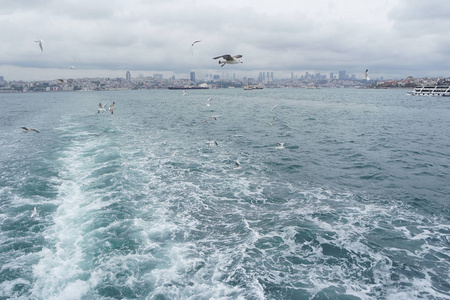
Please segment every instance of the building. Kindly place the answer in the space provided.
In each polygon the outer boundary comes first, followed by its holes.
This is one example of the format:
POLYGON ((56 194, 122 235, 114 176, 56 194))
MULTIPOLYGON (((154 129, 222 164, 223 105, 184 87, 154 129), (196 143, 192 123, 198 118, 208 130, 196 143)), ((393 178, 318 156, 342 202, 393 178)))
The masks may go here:
POLYGON ((130 81, 131 79, 131 75, 130 71, 127 71, 126 74, 126 80, 130 81))
POLYGON ((195 78, 195 72, 190 72, 190 81, 195 82, 196 81, 195 78))

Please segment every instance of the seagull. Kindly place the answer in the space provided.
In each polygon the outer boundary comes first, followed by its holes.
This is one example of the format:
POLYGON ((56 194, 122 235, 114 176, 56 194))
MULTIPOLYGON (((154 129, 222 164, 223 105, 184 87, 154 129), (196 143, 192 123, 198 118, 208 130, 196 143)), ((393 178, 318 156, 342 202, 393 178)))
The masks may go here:
POLYGON ((276 149, 283 149, 284 147, 284 143, 277 143, 277 145, 276 149))
POLYGON ((208 146, 210 146, 214 144, 217 146, 219 146, 218 142, 216 141, 209 141, 207 142, 208 146))
POLYGON ((194 41, 191 45, 191 47, 195 45, 197 43, 202 42, 199 40, 194 41))
POLYGON ((219 60, 219 65, 220 63, 222 68, 225 64, 233 64, 244 63, 238 59, 242 57, 242 55, 238 55, 232 56, 228 54, 212 58, 215 59, 223 58, 224 60, 225 61, 219 60))
POLYGON ((208 118, 215 120, 217 120, 217 117, 213 116, 211 116, 208 118))
POLYGON ((39 131, 35 129, 29 129, 25 127, 21 127, 21 129, 25 130, 22 132, 26 133, 32 131, 37 132, 35 133, 39 133, 39 131))
POLYGON ((272 126, 273 125, 275 121, 275 117, 273 117, 272 122, 268 123, 266 123, 267 125, 272 126))
POLYGON ((58 79, 61 85, 62 84, 67 83, 71 84, 72 82, 72 80, 60 79, 58 79))
POLYGON ((368 81, 369 80, 368 73, 368 69, 366 69, 364 77, 366 78, 364 79, 368 81))
POLYGON ((102 105, 101 101, 99 104, 98 113, 100 113, 100 111, 105 111, 106 109, 107 103, 103 105, 102 105))
POLYGON ((42 39, 34 41, 38 43, 42 53, 43 51, 43 40, 42 39))
POLYGON ((206 102, 205 104, 207 104, 205 105, 209 107, 210 106, 210 102, 212 99, 212 97, 210 97, 206 102))
POLYGON ((30 217, 33 218, 39 216, 39 212, 38 214, 36 207, 34 206, 30 217))
POLYGON ((189 96, 189 95, 185 89, 183 92, 183 96, 189 96))
POLYGON ((237 160, 235 160, 235 165, 236 165, 235 169, 241 168, 240 167, 240 162, 237 160))
POLYGON ((115 104, 115 103, 114 101, 110 107, 109 106, 109 111, 110 111, 112 115, 113 113, 113 108, 115 104))
POLYGON ((73 69, 75 69, 75 66, 70 66, 69 65, 68 70, 73 69))
POLYGON ((278 106, 279 105, 274 105, 271 109, 271 111, 274 111, 272 110, 278 106))

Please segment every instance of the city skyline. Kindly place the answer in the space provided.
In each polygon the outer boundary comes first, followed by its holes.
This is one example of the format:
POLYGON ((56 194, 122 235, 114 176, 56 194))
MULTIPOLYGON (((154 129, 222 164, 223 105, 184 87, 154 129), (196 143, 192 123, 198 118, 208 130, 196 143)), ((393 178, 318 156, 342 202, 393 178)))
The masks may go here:
POLYGON ((127 71, 148 76, 155 73, 187 77, 191 71, 201 74, 219 74, 229 71, 243 78, 269 70, 278 78, 288 78, 292 72, 303 72, 328 74, 346 70, 361 80, 365 69, 369 69, 373 78, 437 77, 450 75, 450 39, 446 33, 450 3, 434 0, 426 2, 415 0, 349 0, 344 3, 328 0, 309 2, 296 2, 281 0, 276 3, 252 0, 243 3, 235 0, 213 3, 205 0, 171 1, 156 3, 147 3, 137 0, 111 2, 104 0, 93 2, 63 0, 56 2, 49 0, 34 2, 13 2, 1 0, 0 23, 5 29, 0 54, 0 74, 7 80, 51 80, 56 78, 117 77, 127 71), (221 66, 212 58, 226 53, 243 55, 243 64, 221 66), (42 40, 42 50, 36 41, 42 40))

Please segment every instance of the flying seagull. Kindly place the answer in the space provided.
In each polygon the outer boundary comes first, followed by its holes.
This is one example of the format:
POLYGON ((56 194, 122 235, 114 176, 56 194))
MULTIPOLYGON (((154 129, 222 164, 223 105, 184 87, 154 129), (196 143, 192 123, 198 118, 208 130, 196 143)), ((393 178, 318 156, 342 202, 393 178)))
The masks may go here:
POLYGON ((191 47, 195 45, 197 43, 202 42, 199 40, 194 41, 191 45, 191 47))
POLYGON ((115 104, 115 103, 114 101, 110 107, 109 106, 109 111, 110 111, 112 115, 113 113, 113 108, 115 104))
POLYGON ((225 61, 219 60, 219 65, 220 63, 222 68, 225 64, 233 64, 244 63, 238 59, 242 57, 242 55, 238 55, 232 56, 228 54, 212 58, 214 59, 218 59, 223 58, 224 60, 225 61))
POLYGON ((68 83, 71 84, 72 82, 72 80, 60 79, 57 80, 61 83, 60 84, 68 83))
POLYGON ((209 107, 210 106, 210 102, 212 99, 212 97, 208 98, 208 99, 205 104, 205 105, 209 107))
POLYGON ((39 212, 38 214, 36 207, 34 206, 30 217, 33 218, 39 216, 39 212))
POLYGON ((70 66, 69 65, 68 70, 73 69, 75 69, 75 66, 70 66))
POLYGON ((268 125, 271 126, 273 125, 275 121, 275 117, 273 117, 272 122, 265 123, 268 125))
POLYGON ((369 80, 368 73, 368 69, 366 69, 364 77, 366 78, 364 79, 368 81, 369 80))
POLYGON ((235 160, 235 167, 236 165, 235 169, 239 169, 240 167, 240 162, 237 160, 235 160))
POLYGON ((21 129, 25 130, 22 132, 26 133, 32 131, 37 132, 35 133, 39 133, 39 131, 35 129, 29 129, 25 127, 21 127, 21 129))
POLYGON ((102 105, 101 101, 99 104, 98 113, 100 113, 100 111, 105 111, 106 109, 107 103, 103 105, 102 105))
POLYGON ((276 149, 283 149, 284 147, 284 143, 277 143, 277 145, 276 149))
POLYGON ((43 51, 43 40, 39 39, 41 40, 38 40, 34 41, 38 43, 42 53, 43 51))
POLYGON ((214 145, 219 146, 218 142, 216 141, 209 141, 207 142, 208 146, 214 145))

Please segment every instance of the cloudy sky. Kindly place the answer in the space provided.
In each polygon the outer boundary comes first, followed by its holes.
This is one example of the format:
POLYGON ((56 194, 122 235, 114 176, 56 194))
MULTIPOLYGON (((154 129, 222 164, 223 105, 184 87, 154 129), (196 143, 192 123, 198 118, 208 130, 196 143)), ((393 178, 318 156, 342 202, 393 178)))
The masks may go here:
POLYGON ((306 72, 327 74, 344 70, 362 79, 365 68, 369 69, 371 77, 397 78, 433 76, 450 76, 450 1, 442 0, 281 0, 272 1, 254 0, 125 0, 0 0, 0 21, 2 42, 0 46, 0 75, 7 80, 30 80, 91 77, 125 77, 125 71, 130 70, 133 76, 162 73, 166 76, 174 74, 178 78, 186 77, 190 71, 196 71, 198 79, 205 74, 212 74, 257 77, 260 71, 273 71, 276 78, 290 77, 291 72, 300 76, 306 72), (211 58, 223 54, 243 54, 243 64, 221 66, 211 58), (43 53, 34 40, 43 39, 43 53), (203 41, 192 46, 194 40, 203 41), (74 70, 66 69, 73 64, 74 70))

